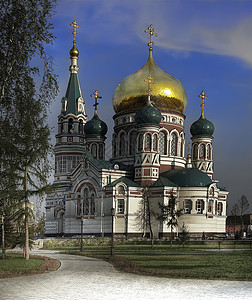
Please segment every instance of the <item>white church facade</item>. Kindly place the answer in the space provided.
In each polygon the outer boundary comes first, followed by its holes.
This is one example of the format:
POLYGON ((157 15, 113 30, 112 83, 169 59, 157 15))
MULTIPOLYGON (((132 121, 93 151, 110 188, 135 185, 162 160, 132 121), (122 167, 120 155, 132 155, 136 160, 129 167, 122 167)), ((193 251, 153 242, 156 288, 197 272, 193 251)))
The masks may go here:
POLYGON ((176 232, 180 232, 184 225, 193 236, 224 234, 226 230, 226 204, 228 192, 218 187, 218 181, 214 179, 212 142, 214 130, 214 124, 205 118, 204 108, 206 96, 204 91, 199 95, 202 99, 201 117, 190 126, 192 143, 185 156, 184 113, 187 102, 186 92, 181 82, 157 66, 153 58, 153 38, 155 30, 151 24, 145 32, 150 33, 149 56, 145 65, 139 70, 122 80, 115 89, 112 102, 115 111, 114 120, 114 131, 112 139, 112 157, 105 161, 105 144, 107 125, 99 118, 97 107, 100 96, 96 90, 92 95, 95 102, 94 117, 88 121, 85 111, 85 103, 82 97, 78 74, 78 52, 75 39, 77 25, 74 21, 74 40, 70 55, 71 60, 69 81, 65 97, 62 98, 62 106, 58 121, 58 131, 54 150, 55 156, 55 168, 54 183, 58 186, 56 191, 46 197, 46 236, 76 236, 82 232, 86 235, 104 236, 111 235, 113 223, 113 234, 125 236, 148 236, 150 232, 150 224, 155 237, 170 235, 171 229, 157 217, 160 213, 160 204, 168 204, 173 195, 176 200, 176 209, 181 211, 176 232))

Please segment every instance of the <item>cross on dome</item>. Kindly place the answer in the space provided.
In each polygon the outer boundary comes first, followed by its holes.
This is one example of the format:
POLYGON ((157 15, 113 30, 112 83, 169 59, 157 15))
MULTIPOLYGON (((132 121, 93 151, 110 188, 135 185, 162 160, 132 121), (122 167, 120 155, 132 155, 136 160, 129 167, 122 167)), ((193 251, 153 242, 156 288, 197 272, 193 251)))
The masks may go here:
POLYGON ((72 33, 74 37, 74 42, 75 44, 77 30, 75 29, 80 28, 80 25, 79 27, 76 20, 75 20, 69 25, 72 26, 73 26, 73 32, 72 33))
POLYGON ((152 88, 151 89, 151 84, 155 84, 155 80, 154 82, 153 79, 150 73, 147 77, 147 78, 144 79, 145 82, 148 82, 148 91, 147 89, 148 97, 147 106, 152 106, 151 100, 150 99, 152 88))
POLYGON ((97 107, 99 104, 97 100, 98 98, 101 99, 102 97, 103 96, 99 96, 99 94, 97 90, 95 90, 90 96, 95 98, 95 104, 93 105, 95 108, 95 114, 97 114, 97 107))
POLYGON ((208 98, 206 95, 204 90, 197 96, 201 98, 202 98, 202 104, 200 105, 202 109, 201 114, 201 118, 204 119, 205 119, 204 113, 205 99, 209 99, 208 98))
POLYGON ((158 35, 159 34, 154 33, 155 31, 155 29, 152 24, 144 31, 150 35, 150 42, 148 43, 149 49, 151 52, 152 50, 152 45, 154 45, 154 41, 152 41, 153 34, 156 38, 158 35))

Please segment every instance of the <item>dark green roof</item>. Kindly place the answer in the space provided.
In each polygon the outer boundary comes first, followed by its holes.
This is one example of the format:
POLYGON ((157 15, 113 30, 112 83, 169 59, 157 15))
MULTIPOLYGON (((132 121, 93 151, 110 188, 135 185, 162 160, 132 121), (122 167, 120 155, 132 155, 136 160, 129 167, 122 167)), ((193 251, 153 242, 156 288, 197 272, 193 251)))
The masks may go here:
POLYGON ((166 171, 162 173, 161 172, 161 176, 166 178, 168 179, 175 184, 180 187, 208 187, 212 182, 211 178, 205 173, 195 168, 183 168, 181 169, 174 169, 166 171))
POLYGON ((140 187, 139 185, 132 180, 126 177, 120 177, 120 178, 107 185, 108 186, 114 186, 118 184, 119 183, 123 183, 127 185, 127 186, 134 187, 140 187))
POLYGON ((105 160, 99 160, 95 159, 89 151, 87 151, 86 154, 88 159, 96 168, 100 170, 103 169, 108 169, 106 170, 112 169, 116 169, 113 167, 117 164, 119 166, 119 170, 129 171, 129 167, 123 164, 123 163, 107 161, 105 160))
POLYGON ((212 137, 212 136, 214 132, 214 126, 212 122, 206 119, 200 118, 192 124, 190 128, 190 131, 193 137, 212 137))
POLYGON ((169 187, 177 187, 177 185, 172 182, 168 179, 162 176, 160 176, 158 180, 153 184, 152 183, 152 187, 168 186, 169 187))
POLYGON ((160 111, 152 106, 145 106, 137 111, 135 115, 135 120, 138 124, 143 126, 146 125, 159 125, 160 122, 162 118, 160 111))
POLYGON ((96 114, 95 114, 92 119, 87 122, 84 127, 84 130, 86 137, 99 136, 103 137, 106 135, 107 131, 107 127, 106 123, 99 119, 98 115, 96 114))
POLYGON ((81 97, 81 92, 78 77, 77 73, 70 73, 70 76, 66 93, 65 97, 67 101, 67 106, 65 114, 67 114, 66 115, 71 113, 75 115, 79 114, 78 113, 78 104, 77 102, 79 97, 81 97))

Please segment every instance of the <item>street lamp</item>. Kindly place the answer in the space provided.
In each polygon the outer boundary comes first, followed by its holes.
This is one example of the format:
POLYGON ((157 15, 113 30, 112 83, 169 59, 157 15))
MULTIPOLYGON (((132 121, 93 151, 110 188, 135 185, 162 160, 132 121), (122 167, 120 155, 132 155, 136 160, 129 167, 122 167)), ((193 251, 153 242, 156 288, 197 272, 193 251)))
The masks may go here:
POLYGON ((111 238, 111 242, 110 255, 113 256, 114 252, 114 241, 113 237, 114 238, 113 228, 114 220, 115 210, 112 206, 111 211, 112 229, 111 238))
POLYGON ((83 249, 83 219, 81 219, 81 241, 80 250, 82 253, 83 249))

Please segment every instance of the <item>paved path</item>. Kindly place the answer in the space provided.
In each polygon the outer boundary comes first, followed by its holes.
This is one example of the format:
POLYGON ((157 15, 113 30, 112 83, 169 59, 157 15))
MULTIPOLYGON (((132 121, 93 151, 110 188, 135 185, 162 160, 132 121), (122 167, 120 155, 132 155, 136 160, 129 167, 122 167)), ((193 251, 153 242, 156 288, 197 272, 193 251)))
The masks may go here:
POLYGON ((33 252, 33 254, 39 254, 48 256, 57 259, 61 260, 61 267, 56 271, 44 274, 6 279, 0 279, 0 299, 3 300, 60 300, 70 299, 73 300, 86 299, 90 300, 95 299, 130 299, 135 299, 139 300, 144 299, 167 299, 172 300, 181 299, 185 300, 196 299, 208 300, 221 299, 240 299, 245 300, 252 299, 252 282, 199 280, 170 279, 136 275, 117 272, 109 263, 95 259, 86 257, 65 255, 50 251, 44 251, 33 252))

